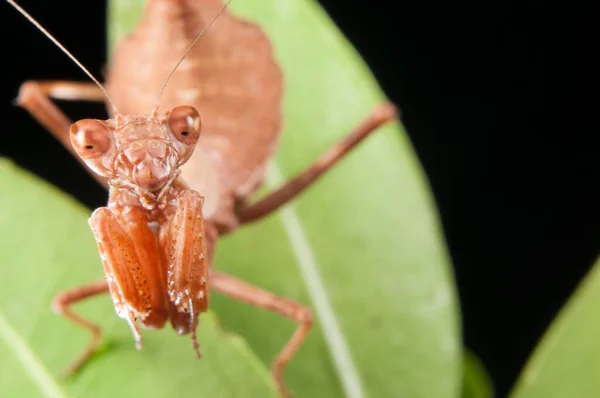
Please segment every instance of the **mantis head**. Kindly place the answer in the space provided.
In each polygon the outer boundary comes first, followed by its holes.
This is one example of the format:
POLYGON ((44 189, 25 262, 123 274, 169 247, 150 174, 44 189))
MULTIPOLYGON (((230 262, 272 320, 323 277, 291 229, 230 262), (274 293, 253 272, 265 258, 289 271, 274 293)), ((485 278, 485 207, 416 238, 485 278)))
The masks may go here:
POLYGON ((150 192, 160 191, 168 182, 173 180, 180 167, 191 157, 200 135, 201 121, 198 111, 192 106, 184 105, 176 107, 164 114, 156 113, 149 116, 120 116, 104 121, 93 119, 83 119, 71 125, 70 134, 72 146, 80 158, 97 174, 110 180, 132 184, 150 192))

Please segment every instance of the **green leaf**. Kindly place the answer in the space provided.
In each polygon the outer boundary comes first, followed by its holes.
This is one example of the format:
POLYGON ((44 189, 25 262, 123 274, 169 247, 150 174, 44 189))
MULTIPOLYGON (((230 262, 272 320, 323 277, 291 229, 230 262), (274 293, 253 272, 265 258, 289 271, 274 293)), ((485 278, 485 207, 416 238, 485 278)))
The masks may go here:
MULTIPOLYGON (((370 138, 290 206, 261 223, 243 229, 219 243, 215 266, 266 289, 308 305, 314 310, 317 322, 307 341, 287 369, 286 381, 298 398, 339 397, 454 397, 460 395, 462 361, 459 317, 453 278, 435 207, 423 173, 406 133, 399 124, 388 126, 370 138)), ((311 163, 316 156, 343 137, 371 108, 384 99, 367 67, 317 4, 311 0, 237 0, 230 5, 236 14, 258 22, 269 35, 285 75, 284 132, 278 154, 268 176, 268 187, 273 188, 311 163)), ((226 327, 242 335, 265 363, 269 364, 291 335, 296 325, 280 317, 215 295, 212 303, 226 327)), ((144 4, 142 0, 110 1, 110 42, 114 43, 135 25, 144 4)))
POLYGON ((268 370, 239 337, 223 332, 213 314, 202 316, 199 337, 204 358, 196 361, 189 337, 181 337, 168 328, 159 332, 143 330, 145 348, 140 351, 136 351, 128 324, 116 316, 112 303, 107 295, 77 305, 76 310, 101 326, 107 334, 108 346, 74 377, 65 382, 58 376, 84 347, 89 338, 89 334, 53 313, 49 307, 54 293, 104 277, 95 242, 86 222, 90 212, 54 188, 12 165, 9 161, 0 158, 0 251, 2 260, 2 287, 0 291, 0 397, 84 397, 97 396, 110 397, 276 397, 275 390, 268 370))
POLYGON ((491 378, 480 359, 471 351, 465 348, 463 362, 463 381, 462 398, 494 398, 494 393, 493 384, 491 378))
POLYGON ((593 397, 600 397, 600 313, 599 309, 600 297, 600 257, 594 266, 565 306, 544 336, 523 371, 512 394, 512 398, 593 397))

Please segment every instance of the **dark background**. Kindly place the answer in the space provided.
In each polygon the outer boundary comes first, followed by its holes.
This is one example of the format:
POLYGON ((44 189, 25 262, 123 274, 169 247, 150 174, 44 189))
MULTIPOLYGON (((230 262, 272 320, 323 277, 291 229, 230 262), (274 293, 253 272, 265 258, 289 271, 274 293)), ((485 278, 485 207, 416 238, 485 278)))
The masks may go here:
MULTIPOLYGON (((444 2, 364 0, 320 0, 322 4, 368 62, 388 97, 401 107, 404 122, 429 177, 441 214, 457 277, 462 309, 466 344, 480 356, 493 376, 499 397, 506 395, 540 336, 598 255, 600 236, 600 196, 597 187, 600 166, 591 135, 562 128, 545 113, 547 53, 551 35, 541 24, 542 1, 498 2, 444 2)), ((45 133, 24 111, 10 107, 20 83, 27 79, 84 79, 71 62, 6 4, 2 4, 3 72, 1 108, 3 124, 0 154, 11 158, 79 198, 88 207, 104 205, 105 193, 49 134, 45 133)), ((104 1, 22 1, 23 5, 63 42, 98 77, 106 57, 104 1)), ((103 107, 69 105, 65 107, 72 117, 103 117, 103 107)))

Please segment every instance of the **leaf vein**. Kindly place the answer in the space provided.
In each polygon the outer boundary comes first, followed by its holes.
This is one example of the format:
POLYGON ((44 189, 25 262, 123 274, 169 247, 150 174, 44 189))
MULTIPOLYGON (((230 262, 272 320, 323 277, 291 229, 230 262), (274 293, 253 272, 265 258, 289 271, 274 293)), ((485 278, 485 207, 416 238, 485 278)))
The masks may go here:
POLYGON ((4 341, 8 349, 13 352, 16 358, 20 363, 26 374, 30 376, 37 386, 42 395, 49 398, 66 398, 67 396, 62 390, 45 367, 42 362, 29 348, 26 343, 19 335, 2 311, 0 309, 0 341, 4 341))
MULTIPOLYGON (((347 398, 364 398, 365 396, 361 380, 353 360, 345 338, 342 332, 320 274, 316 260, 299 218, 293 206, 289 204, 280 209, 279 214, 282 220, 284 228, 290 242, 317 316, 338 376, 343 389, 347 398)), ((284 178, 278 166, 273 162, 268 171, 267 184, 274 189, 283 183, 284 178)))

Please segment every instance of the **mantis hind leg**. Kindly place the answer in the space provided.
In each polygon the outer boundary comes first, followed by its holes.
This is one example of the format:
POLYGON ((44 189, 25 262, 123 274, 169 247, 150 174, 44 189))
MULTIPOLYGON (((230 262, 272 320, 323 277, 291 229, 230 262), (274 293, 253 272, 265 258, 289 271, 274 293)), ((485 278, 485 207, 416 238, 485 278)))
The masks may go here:
POLYGON ((72 363, 65 372, 65 376, 70 376, 81 368, 91 357, 97 349, 102 339, 102 333, 100 327, 72 311, 71 306, 79 302, 95 296, 101 294, 107 293, 109 291, 107 283, 105 279, 94 282, 71 289, 57 294, 52 301, 52 307, 55 313, 59 314, 80 327, 86 330, 91 334, 91 338, 84 350, 72 363))
POLYGON ((70 141, 69 132, 72 122, 65 114, 51 99, 67 100, 74 101, 88 101, 101 102, 105 98, 99 88, 94 83, 84 83, 64 81, 49 81, 45 82, 37 81, 27 81, 21 85, 16 103, 21 107, 25 109, 61 143, 85 168, 101 185, 107 188, 106 182, 95 173, 90 170, 80 157, 75 154, 70 141))
POLYGON ((390 103, 382 103, 374 108, 367 117, 362 120, 348 135, 319 156, 311 165, 291 179, 278 189, 270 193, 258 202, 244 206, 238 210, 238 218, 241 224, 252 222, 268 215, 300 194, 342 159, 348 152, 354 148, 372 133, 384 124, 397 119, 398 115, 396 107, 390 103))
POLYGON ((214 271, 211 274, 211 283, 213 288, 220 293, 247 304, 279 314, 291 320, 295 321, 298 325, 295 331, 286 344, 274 360, 272 366, 272 375, 279 389, 280 394, 284 397, 292 397, 285 385, 283 377, 283 373, 287 365, 293 358, 305 339, 313 324, 313 316, 311 310, 292 300, 277 295, 245 282, 230 275, 214 271))

